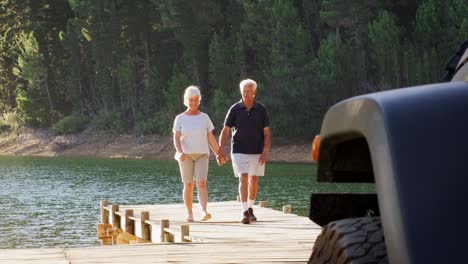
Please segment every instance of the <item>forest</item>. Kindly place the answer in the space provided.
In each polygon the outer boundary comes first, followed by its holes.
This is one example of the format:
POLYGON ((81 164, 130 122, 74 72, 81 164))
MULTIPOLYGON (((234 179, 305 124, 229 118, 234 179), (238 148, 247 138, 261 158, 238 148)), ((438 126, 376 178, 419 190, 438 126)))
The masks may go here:
POLYGON ((272 135, 298 138, 319 133, 322 118, 327 109, 338 101, 361 94, 437 82, 449 58, 468 37, 468 3, 464 0, 245 0, 0 0, 0 132, 31 128, 55 129, 60 133, 74 133, 87 129, 140 134, 170 134, 174 117, 185 109, 182 98, 185 87, 198 84, 202 93, 201 110, 209 114, 219 133, 228 108, 240 98, 239 81, 248 77, 258 82, 257 99, 269 109, 272 135))

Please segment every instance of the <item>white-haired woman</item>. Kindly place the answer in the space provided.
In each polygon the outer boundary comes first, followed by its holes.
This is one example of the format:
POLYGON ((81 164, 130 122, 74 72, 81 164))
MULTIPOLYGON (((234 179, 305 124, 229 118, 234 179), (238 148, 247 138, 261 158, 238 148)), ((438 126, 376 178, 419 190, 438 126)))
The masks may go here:
POLYGON ((173 139, 176 150, 175 159, 178 161, 182 180, 184 185, 183 192, 183 197, 187 212, 186 221, 190 222, 194 222, 192 207, 193 199, 194 179, 196 182, 198 193, 198 198, 201 209, 201 221, 206 221, 212 217, 207 211, 208 193, 206 181, 207 181, 210 147, 216 155, 218 163, 222 166, 222 159, 219 153, 219 147, 213 134, 214 127, 209 117, 206 113, 200 112, 198 108, 201 100, 201 93, 197 86, 190 86, 185 90, 184 99, 184 104, 187 108, 184 112, 176 116, 174 123, 173 130, 174 135, 173 139))

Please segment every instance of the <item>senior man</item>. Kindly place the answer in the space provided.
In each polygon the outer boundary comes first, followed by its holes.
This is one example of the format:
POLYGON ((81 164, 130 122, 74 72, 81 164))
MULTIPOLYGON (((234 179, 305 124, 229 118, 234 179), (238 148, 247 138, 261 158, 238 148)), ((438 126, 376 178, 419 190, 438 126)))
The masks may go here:
POLYGON ((253 211, 253 207, 258 189, 258 176, 263 176, 265 171, 265 164, 268 159, 268 153, 271 141, 269 117, 266 108, 261 104, 255 100, 257 87, 257 83, 249 78, 240 82, 240 90, 242 97, 240 101, 231 106, 226 116, 223 129, 219 138, 220 152, 224 159, 227 160, 224 154, 224 150, 229 133, 232 131, 231 149, 231 156, 234 173, 236 177, 239 177, 239 194, 242 205, 242 214, 241 223, 248 224, 253 221, 258 221, 253 211))

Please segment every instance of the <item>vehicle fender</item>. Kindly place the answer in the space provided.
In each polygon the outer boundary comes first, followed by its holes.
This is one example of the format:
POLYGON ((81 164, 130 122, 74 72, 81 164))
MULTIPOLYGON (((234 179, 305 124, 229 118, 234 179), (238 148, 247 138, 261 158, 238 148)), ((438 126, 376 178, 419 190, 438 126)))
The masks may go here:
POLYGON ((318 172, 318 178, 332 181, 332 172, 326 168, 330 164, 334 145, 342 141, 363 137, 367 142, 370 154, 389 259, 391 263, 454 263, 465 259, 464 248, 468 231, 465 227, 468 222, 468 215, 464 209, 468 203, 467 187, 468 183, 468 82, 452 82, 397 89, 355 97, 341 102, 332 107, 326 114, 322 125, 318 172), (449 226, 461 227, 461 230, 447 230, 449 226))

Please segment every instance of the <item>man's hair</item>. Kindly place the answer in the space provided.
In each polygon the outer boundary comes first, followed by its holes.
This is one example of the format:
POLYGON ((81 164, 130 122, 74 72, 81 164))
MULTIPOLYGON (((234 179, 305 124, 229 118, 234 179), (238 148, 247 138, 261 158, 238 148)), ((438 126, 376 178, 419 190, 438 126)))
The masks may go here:
POLYGON ((254 80, 248 79, 244 79, 246 80, 241 81, 239 85, 241 92, 242 92, 243 87, 248 86, 252 86, 255 91, 257 88, 257 84, 254 80))
POLYGON ((198 87, 193 85, 188 87, 187 87, 184 94, 184 105, 188 107, 189 105, 189 99, 193 97, 198 96, 200 101, 201 101, 201 93, 198 87))

